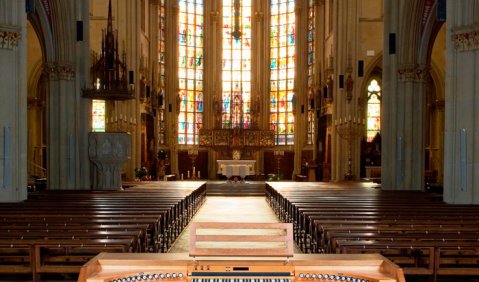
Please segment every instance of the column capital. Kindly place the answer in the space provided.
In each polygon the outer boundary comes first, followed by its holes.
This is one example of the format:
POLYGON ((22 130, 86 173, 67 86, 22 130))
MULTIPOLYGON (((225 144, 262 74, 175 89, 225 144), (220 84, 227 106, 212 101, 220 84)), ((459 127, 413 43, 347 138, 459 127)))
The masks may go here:
POLYGON ((48 62, 42 67, 44 68, 44 72, 46 73, 50 80, 73 80, 75 77, 76 73, 75 69, 75 65, 73 63, 59 62, 48 62))
POLYGON ((470 51, 479 49, 479 26, 467 26, 469 27, 459 28, 453 29, 453 35, 451 35, 451 41, 453 42, 454 48, 458 51, 470 51))
POLYGON ((255 20, 258 22, 262 21, 264 17, 264 13, 260 11, 256 12, 255 11, 254 17, 255 15, 255 20))
POLYGON ((219 13, 220 14, 218 10, 212 10, 214 11, 210 11, 210 15, 212 19, 212 21, 217 22, 219 17, 219 13))
POLYGON ((427 79, 429 75, 429 68, 426 66, 418 66, 406 65, 398 68, 397 72, 399 81, 404 82, 426 82, 427 79))
POLYGON ((0 49, 12 49, 17 46, 18 46, 18 43, 21 38, 21 33, 18 28, 8 26, 0 25, 0 49))

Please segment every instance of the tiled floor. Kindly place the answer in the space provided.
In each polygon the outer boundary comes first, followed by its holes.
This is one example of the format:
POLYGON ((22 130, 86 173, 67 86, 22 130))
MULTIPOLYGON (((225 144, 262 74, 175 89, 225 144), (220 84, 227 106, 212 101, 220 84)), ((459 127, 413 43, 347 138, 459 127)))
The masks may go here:
MULTIPOLYGON (((207 200, 193 219, 193 221, 198 222, 248 222, 271 223, 280 222, 272 210, 266 202, 265 197, 207 197, 207 200)), ((188 253, 189 233, 189 227, 186 227, 169 251, 171 253, 188 253)), ((302 253, 295 245, 295 253, 302 253)))

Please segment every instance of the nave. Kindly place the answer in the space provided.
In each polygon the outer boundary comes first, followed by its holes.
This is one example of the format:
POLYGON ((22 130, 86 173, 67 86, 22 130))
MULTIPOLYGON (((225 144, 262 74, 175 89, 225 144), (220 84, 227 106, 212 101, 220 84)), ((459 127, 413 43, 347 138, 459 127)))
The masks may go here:
POLYGON ((478 273, 479 235, 478 223, 479 211, 476 205, 444 205, 439 194, 408 191, 384 191, 359 183, 350 182, 345 184, 282 182, 265 182, 265 197, 208 197, 205 182, 177 181, 172 182, 139 182, 134 186, 121 191, 98 192, 54 191, 31 193, 27 202, 12 204, 1 204, 0 237, 0 270, 3 281, 23 279, 29 281, 29 275, 36 281, 73 281, 82 265, 101 252, 144 253, 188 253, 188 230, 190 222, 288 222, 294 225, 295 253, 345 253, 345 258, 364 253, 380 253, 403 268, 408 281, 476 281, 478 273))

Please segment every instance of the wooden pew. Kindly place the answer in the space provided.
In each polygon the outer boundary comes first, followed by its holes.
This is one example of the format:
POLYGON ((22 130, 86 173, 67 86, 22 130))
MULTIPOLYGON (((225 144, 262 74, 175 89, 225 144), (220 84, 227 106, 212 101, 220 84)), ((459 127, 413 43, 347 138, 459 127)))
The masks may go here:
POLYGON ((441 202, 437 194, 405 191, 384 191, 373 189, 336 188, 330 189, 318 189, 312 186, 302 186, 298 189, 278 185, 278 188, 267 185, 266 191, 267 201, 281 220, 294 223, 295 240, 305 252, 342 252, 346 253, 379 252, 405 268, 409 275, 429 275, 434 278, 438 275, 478 275, 479 263, 479 207, 467 205, 447 205, 441 202))

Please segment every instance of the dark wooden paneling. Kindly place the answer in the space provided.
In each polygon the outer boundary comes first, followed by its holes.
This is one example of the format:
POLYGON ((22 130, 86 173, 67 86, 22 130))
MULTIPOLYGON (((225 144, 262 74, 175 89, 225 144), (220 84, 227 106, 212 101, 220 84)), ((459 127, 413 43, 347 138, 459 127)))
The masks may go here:
MULTIPOLYGON (((294 168, 294 152, 284 151, 284 155, 280 161, 279 168, 279 173, 283 175, 284 180, 292 180, 292 175, 294 168)), ((274 151, 264 151, 264 169, 266 177, 270 173, 277 174, 278 172, 278 162, 274 155, 274 151)))
MULTIPOLYGON (((189 156, 187 151, 178 151, 178 168, 180 176, 177 178, 180 179, 182 173, 186 180, 187 175, 187 171, 190 171, 190 175, 191 177, 193 167, 191 158, 189 156)), ((197 157, 195 161, 195 166, 196 172, 200 171, 201 179, 208 179, 208 151, 199 151, 197 157)))

